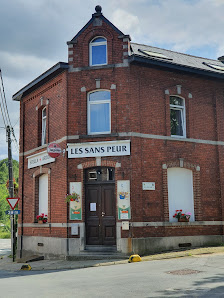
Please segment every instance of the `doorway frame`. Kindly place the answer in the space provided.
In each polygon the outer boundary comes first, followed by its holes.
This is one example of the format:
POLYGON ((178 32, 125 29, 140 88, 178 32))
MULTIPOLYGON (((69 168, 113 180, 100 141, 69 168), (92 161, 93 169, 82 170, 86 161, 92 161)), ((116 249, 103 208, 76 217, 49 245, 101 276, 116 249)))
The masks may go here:
MULTIPOLYGON (((101 210, 103 204, 102 197, 103 199, 103 194, 102 190, 103 190, 105 186, 110 186, 110 184, 113 188, 112 200, 113 200, 112 214, 112 222, 114 218, 114 234, 115 244, 109 245, 104 244, 103 241, 104 237, 103 232, 103 225, 104 219, 103 221, 102 215, 98 214, 98 218, 94 219, 97 221, 98 219, 101 226, 99 233, 99 242, 103 242, 101 244, 95 244, 95 246, 102 247, 100 248, 107 247, 115 247, 117 242, 116 236, 117 230, 116 226, 117 220, 117 206, 116 193, 115 172, 115 168, 113 167, 97 166, 95 167, 86 168, 84 172, 84 178, 85 200, 85 241, 86 247, 88 246, 89 247, 94 246, 94 244, 87 244, 87 221, 89 217, 87 219, 87 192, 88 186, 91 190, 91 186, 97 186, 100 192, 100 198, 101 210), (101 175, 104 168, 107 172, 107 169, 112 169, 113 171, 113 175, 112 180, 98 180, 98 178, 102 177, 101 175), (96 179, 88 179, 87 175, 87 171, 92 169, 94 171, 91 173, 96 173, 96 179)), ((110 223, 111 219, 108 219, 110 223)))
POLYGON ((116 250, 118 251, 122 251, 123 243, 122 245, 121 233, 121 229, 122 223, 118 220, 117 199, 117 180, 123 180, 123 174, 120 168, 121 168, 121 163, 117 161, 107 160, 101 160, 101 157, 96 157, 95 160, 87 161, 83 163, 81 163, 77 165, 77 169, 80 170, 82 184, 83 210, 83 220, 80 224, 80 251, 84 251, 86 248, 86 240, 85 213, 85 202, 86 204, 85 195, 86 197, 85 190, 85 170, 89 168, 100 167, 105 167, 114 168, 114 172, 115 192, 116 216, 116 250))

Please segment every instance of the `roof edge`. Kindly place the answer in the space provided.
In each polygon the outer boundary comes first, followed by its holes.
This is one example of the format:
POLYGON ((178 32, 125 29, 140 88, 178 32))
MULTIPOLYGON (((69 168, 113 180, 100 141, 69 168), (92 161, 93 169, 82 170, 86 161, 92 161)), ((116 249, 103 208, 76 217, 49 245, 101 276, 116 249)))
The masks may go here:
POLYGON ((45 83, 57 75, 65 70, 67 70, 69 67, 68 63, 64 62, 59 62, 53 66, 45 72, 43 73, 20 90, 12 96, 12 100, 19 101, 26 95, 30 93, 34 90, 38 88, 41 84, 45 83))
POLYGON ((146 64, 150 64, 156 66, 164 67, 170 69, 182 71, 190 73, 195 73, 195 74, 207 76, 215 78, 224 79, 224 74, 218 73, 213 72, 208 70, 204 70, 192 67, 181 65, 173 63, 170 63, 170 61, 165 61, 161 60, 144 58, 139 56, 138 56, 133 55, 129 57, 129 62, 131 63, 136 62, 146 64))
POLYGON ((101 12, 97 12, 93 14, 92 13, 92 17, 86 24, 72 39, 72 40, 67 42, 67 45, 76 43, 77 41, 77 39, 86 28, 97 18, 100 18, 116 31, 120 36, 127 36, 122 32, 106 18, 105 18, 101 12))

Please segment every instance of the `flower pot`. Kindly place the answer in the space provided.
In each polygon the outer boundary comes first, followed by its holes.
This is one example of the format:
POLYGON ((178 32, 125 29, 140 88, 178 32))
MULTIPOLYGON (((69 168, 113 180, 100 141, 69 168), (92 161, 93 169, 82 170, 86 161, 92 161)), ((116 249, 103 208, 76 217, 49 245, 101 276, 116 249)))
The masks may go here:
POLYGON ((185 218, 178 218, 178 222, 189 222, 189 219, 185 218))
POLYGON ((43 224, 43 221, 42 220, 38 220, 38 224, 43 224))

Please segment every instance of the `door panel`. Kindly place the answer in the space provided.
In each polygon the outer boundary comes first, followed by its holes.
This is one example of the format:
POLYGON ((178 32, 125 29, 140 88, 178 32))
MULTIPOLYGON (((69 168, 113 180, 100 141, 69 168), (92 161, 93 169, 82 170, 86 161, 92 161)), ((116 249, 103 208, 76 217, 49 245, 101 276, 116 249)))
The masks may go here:
POLYGON ((114 196, 115 198, 114 191, 114 185, 102 185, 101 189, 102 201, 102 233, 103 243, 106 245, 115 245, 116 243, 116 238, 115 240, 116 232, 116 228, 115 230, 116 225, 115 214, 116 214, 115 207, 115 203, 114 196))
POLYGON ((99 214, 100 210, 100 189, 98 185, 91 185, 86 188, 86 226, 87 244, 98 245, 99 245, 101 241, 100 236, 100 230, 99 232, 100 227, 100 223, 99 218, 100 218, 99 214))
POLYGON ((94 185, 87 185, 86 188, 86 245, 116 245, 116 220, 115 218, 116 214, 116 210, 114 188, 114 184, 98 184, 94 185))

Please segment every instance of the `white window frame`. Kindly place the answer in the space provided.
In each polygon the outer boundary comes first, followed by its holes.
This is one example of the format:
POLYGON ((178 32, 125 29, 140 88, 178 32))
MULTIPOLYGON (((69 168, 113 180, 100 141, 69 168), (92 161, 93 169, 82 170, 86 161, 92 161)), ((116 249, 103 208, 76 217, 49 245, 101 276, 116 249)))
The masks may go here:
POLYGON ((96 89, 98 90, 94 90, 88 93, 87 100, 87 121, 88 131, 88 135, 106 134, 110 134, 111 132, 111 94, 110 90, 104 89, 96 89), (90 106, 93 104, 105 104, 109 103, 109 131, 97 132, 91 132, 91 123, 90 106), (90 102, 89 97, 90 99, 90 94, 96 92, 102 92, 100 91, 105 91, 110 92, 110 100, 101 100, 90 102))
MULTIPOLYGON (((181 119, 183 131, 183 135, 173 135, 171 134, 171 137, 182 138, 186 138, 186 121, 185 104, 185 99, 183 97, 175 95, 170 95, 169 98, 170 101, 170 97, 175 97, 179 98, 183 100, 183 105, 174 105, 169 103, 170 107, 170 112, 172 108, 172 110, 179 110, 181 113, 181 119)), ((171 128, 170 131, 171 132, 171 128)))
POLYGON ((47 111, 45 106, 42 110, 42 115, 41 113, 42 117, 41 118, 42 124, 41 133, 42 131, 41 138, 41 145, 45 145, 46 143, 46 133, 47 127, 46 129, 47 125, 47 111), (45 110, 46 114, 45 117, 43 114, 45 110))
POLYGON ((108 63, 107 47, 107 39, 103 36, 98 36, 96 37, 90 41, 89 46, 89 60, 90 66, 94 66, 107 65, 108 63), (92 64, 92 47, 100 46, 101 45, 106 45, 106 62, 102 64, 92 64), (98 38, 102 38, 105 40, 101 42, 94 43, 94 40, 98 38))

